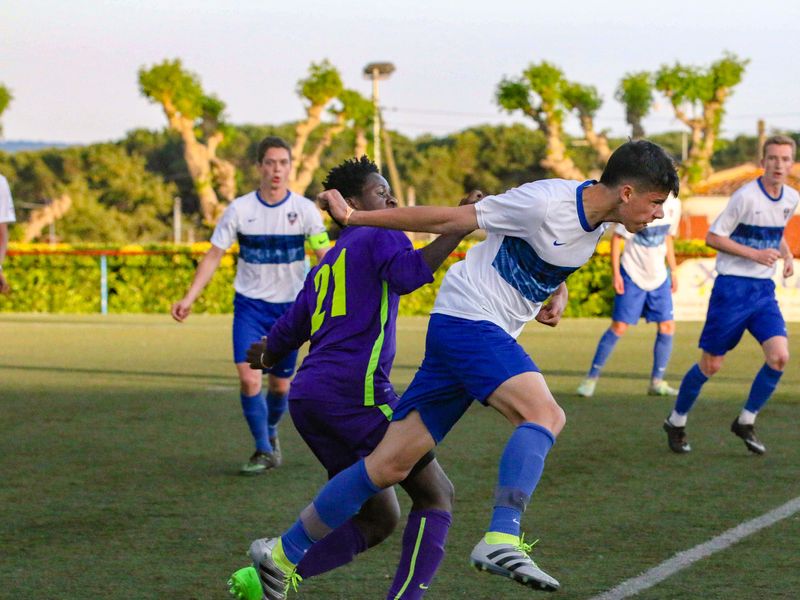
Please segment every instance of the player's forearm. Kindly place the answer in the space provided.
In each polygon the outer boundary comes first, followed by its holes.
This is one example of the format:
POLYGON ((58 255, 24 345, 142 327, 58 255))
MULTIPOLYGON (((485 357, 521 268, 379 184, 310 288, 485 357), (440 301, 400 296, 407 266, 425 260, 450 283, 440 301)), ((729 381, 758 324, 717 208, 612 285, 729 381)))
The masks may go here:
POLYGON ((782 236, 780 246, 780 252, 781 256, 784 261, 793 259, 793 254, 789 245, 784 236, 783 238, 782 236))
POLYGON ((4 263, 7 252, 8 241, 9 237, 8 231, 8 227, 7 223, 0 223, 0 267, 4 263))
POLYGON ((199 296, 210 281, 219 265, 222 257, 226 252, 213 246, 199 263, 191 285, 185 296, 190 302, 194 302, 199 296))
POLYGON ((423 232, 463 236, 479 228, 474 205, 466 205, 457 207, 424 206, 420 207, 405 207, 372 211, 353 211, 349 218, 347 225, 372 226, 405 231, 423 232))
POLYGON ((611 241, 611 246, 610 255, 613 274, 616 276, 620 275, 620 259, 622 247, 622 237, 616 234, 614 234, 611 241))
POLYGON ((672 236, 668 235, 666 239, 666 261, 669 268, 673 273, 677 268, 677 264, 675 255, 674 250, 674 241, 672 236))
POLYGON ((423 259, 432 272, 435 272, 441 265, 458 246, 463 238, 461 235, 449 234, 442 235, 420 250, 423 259))
POLYGON ((713 249, 752 260, 755 260, 755 249, 735 241, 727 237, 709 232, 706 238, 706 244, 713 249))

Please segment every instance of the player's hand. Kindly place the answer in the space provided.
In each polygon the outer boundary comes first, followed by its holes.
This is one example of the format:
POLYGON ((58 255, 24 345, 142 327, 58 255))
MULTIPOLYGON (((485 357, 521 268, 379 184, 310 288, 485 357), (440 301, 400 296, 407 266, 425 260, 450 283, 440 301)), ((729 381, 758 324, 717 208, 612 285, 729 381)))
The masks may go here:
POLYGON ((794 273, 793 264, 793 259, 790 255, 790 257, 784 258, 783 269, 783 278, 787 278, 791 277, 794 273))
POLYGON ((8 282, 5 278, 2 272, 0 272, 0 294, 10 295, 11 291, 11 287, 8 282))
POLYGON ((187 318, 191 312, 192 303, 185 298, 184 298, 172 304, 171 311, 171 315, 175 320, 179 322, 183 322, 187 318))
POLYGON ((247 351, 246 355, 247 361, 252 369, 259 370, 269 368, 273 365, 269 364, 266 355, 267 339, 266 335, 258 342, 253 343, 247 351))
POLYGON ((554 327, 559 323, 567 304, 567 294, 559 291, 554 294, 546 304, 544 304, 535 318, 539 323, 552 327, 554 327))
POLYGON ((348 212, 353 210, 348 205, 344 198, 339 191, 334 189, 323 191, 323 192, 317 195, 317 201, 321 209, 327 211, 331 218, 341 225, 345 226, 348 216, 348 212))
POLYGON ((476 203, 484 197, 484 193, 479 190, 473 190, 459 202, 459 206, 474 204, 476 203))
POLYGON ((613 279, 613 286, 615 291, 618 295, 622 295, 625 291, 625 287, 623 278, 622 278, 621 274, 614 274, 613 279))
POLYGON ((781 255, 777 249, 771 248, 764 248, 766 249, 755 250, 753 259, 760 264, 772 267, 781 255))
POLYGON ((678 291, 678 286, 679 288, 677 276, 676 278, 675 273, 674 271, 670 273, 671 285, 671 293, 674 294, 678 291))

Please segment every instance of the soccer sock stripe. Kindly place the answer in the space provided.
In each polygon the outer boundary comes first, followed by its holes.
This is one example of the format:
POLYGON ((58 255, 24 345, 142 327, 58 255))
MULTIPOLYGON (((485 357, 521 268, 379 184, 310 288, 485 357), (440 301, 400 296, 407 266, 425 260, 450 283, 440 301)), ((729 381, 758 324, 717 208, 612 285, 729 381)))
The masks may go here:
POLYGON ((288 406, 288 394, 280 394, 272 392, 268 392, 266 396, 266 403, 268 411, 267 417, 268 437, 277 437, 277 426, 288 406))
POLYGON ((653 366, 651 374, 651 379, 663 379, 670 359, 673 347, 673 335, 663 333, 659 332, 656 337, 653 352, 653 366))
POLYGON ((674 408, 675 412, 681 415, 685 415, 690 411, 698 396, 703 385, 709 379, 701 371, 698 364, 692 366, 682 380, 674 408))
POLYGON ((619 338, 613 331, 609 328, 600 338, 592 363, 591 367, 588 373, 588 377, 593 378, 599 377, 601 371, 611 354, 619 338))
POLYGON ((775 370, 765 363, 759 371, 753 381, 747 401, 745 405, 746 410, 753 413, 757 413, 767 402, 776 388, 783 373, 782 371, 775 370))
POLYGON ((247 396, 240 393, 240 399, 243 413, 255 442, 256 449, 265 452, 272 452, 272 447, 268 439, 267 422, 267 406, 264 398, 260 393, 252 396, 247 396))

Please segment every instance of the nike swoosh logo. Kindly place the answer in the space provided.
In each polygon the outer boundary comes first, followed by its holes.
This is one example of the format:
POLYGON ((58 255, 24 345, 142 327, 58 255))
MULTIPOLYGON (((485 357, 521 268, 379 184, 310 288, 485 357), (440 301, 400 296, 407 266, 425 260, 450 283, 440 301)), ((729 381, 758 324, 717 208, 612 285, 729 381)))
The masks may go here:
POLYGON ((556 246, 562 246, 566 244, 567 243, 561 243, 556 240, 554 240, 553 245, 556 246))
POLYGON ((251 218, 253 219, 249 219, 247 220, 248 224, 250 222, 253 222, 257 219, 255 218, 251 218))

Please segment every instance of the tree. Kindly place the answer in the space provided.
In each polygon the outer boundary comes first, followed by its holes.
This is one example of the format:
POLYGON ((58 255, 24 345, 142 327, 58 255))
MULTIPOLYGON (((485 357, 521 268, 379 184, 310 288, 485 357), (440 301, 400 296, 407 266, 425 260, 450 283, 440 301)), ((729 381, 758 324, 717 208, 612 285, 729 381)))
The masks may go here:
POLYGON ((595 150, 601 163, 605 164, 610 156, 611 152, 606 134, 596 132, 594 125, 594 119, 603 102, 596 87, 572 82, 565 81, 563 84, 562 95, 564 102, 569 109, 576 111, 586 139, 591 147, 595 150))
MULTIPOLYGON (((6 86, 0 83, 0 118, 8 107, 13 99, 11 92, 6 86)), ((3 131, 2 126, 2 122, 0 122, 0 136, 2 136, 3 131)))
POLYGON ((224 102, 217 97, 205 93, 197 75, 184 69, 179 59, 164 61, 148 69, 142 67, 138 73, 140 92, 150 100, 161 105, 171 129, 179 133, 183 142, 184 157, 198 197, 204 222, 214 225, 222 212, 223 208, 214 189, 215 181, 223 198, 230 200, 235 196, 235 169, 232 164, 217 157, 217 150, 225 138, 227 127, 223 122, 224 102))
POLYGON ((625 106, 627 123, 632 127, 632 138, 641 140, 645 135, 641 120, 650 112, 653 105, 654 99, 653 78, 652 74, 646 71, 625 74, 621 80, 615 94, 615 98, 625 106))
POLYGON ((711 160, 724 113, 724 106, 735 86, 741 82, 748 60, 738 58, 735 54, 728 53, 706 68, 676 63, 672 66, 664 65, 655 73, 655 87, 668 98, 672 105, 677 118, 691 130, 691 146, 688 158, 684 166, 684 177, 690 185, 704 179, 712 172, 711 160))

